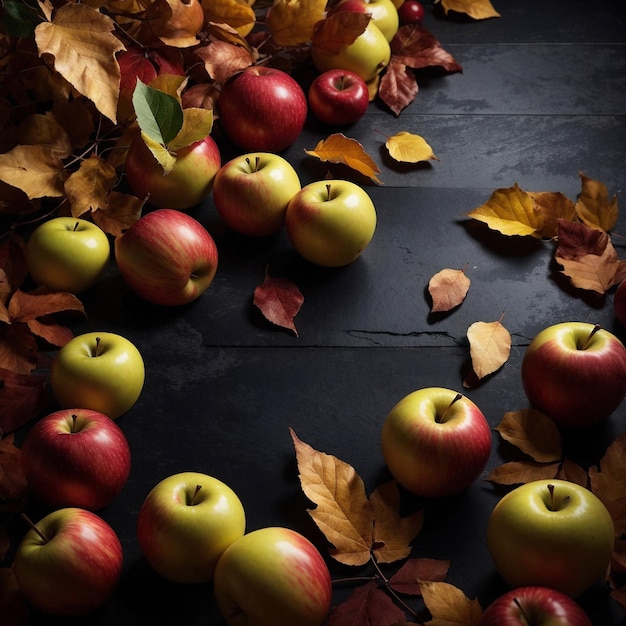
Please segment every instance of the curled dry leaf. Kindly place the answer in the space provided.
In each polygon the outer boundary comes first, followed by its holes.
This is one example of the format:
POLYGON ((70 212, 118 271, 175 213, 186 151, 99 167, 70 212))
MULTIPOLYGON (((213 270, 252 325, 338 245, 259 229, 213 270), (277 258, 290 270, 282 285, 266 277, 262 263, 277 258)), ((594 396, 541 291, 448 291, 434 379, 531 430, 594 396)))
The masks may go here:
POLYGON ((448 268, 441 270, 431 277, 428 284, 428 290, 431 296, 432 300, 431 312, 447 312, 460 305, 464 300, 468 292, 471 282, 465 273, 466 266, 461 269, 450 269, 448 268))
POLYGON ((462 591, 450 583, 442 582, 419 581, 422 591, 424 602, 433 618, 426 623, 430 626, 478 626, 482 615, 482 609, 477 599, 470 600, 462 591))
POLYGON ((446 15, 451 11, 464 14, 476 20, 480 20, 499 17, 500 15, 494 8, 489 0, 436 0, 436 4, 441 4, 446 15))
POLYGON ((304 301, 304 297, 296 285, 288 279, 269 276, 269 268, 266 268, 265 277, 263 283, 254 289, 253 304, 260 310, 267 320, 276 325, 290 330, 297 336, 299 336, 294 320, 304 301))
POLYGON ((607 232, 611 230, 616 224, 618 216, 618 203, 616 194, 610 200, 607 188, 602 182, 586 177, 581 171, 579 174, 582 185, 582 189, 575 207, 576 214, 583 223, 592 228, 596 228, 607 232))
POLYGON ((470 346, 470 352, 473 370, 479 379, 495 372, 508 360, 511 348, 511 335, 503 325, 501 319, 493 322, 475 322, 467 329, 467 336, 470 346))
POLYGON ((411 163, 416 163, 429 160, 438 160, 431 147, 423 137, 406 131, 401 131, 387 139, 385 145, 389 152, 390 156, 397 161, 411 163))

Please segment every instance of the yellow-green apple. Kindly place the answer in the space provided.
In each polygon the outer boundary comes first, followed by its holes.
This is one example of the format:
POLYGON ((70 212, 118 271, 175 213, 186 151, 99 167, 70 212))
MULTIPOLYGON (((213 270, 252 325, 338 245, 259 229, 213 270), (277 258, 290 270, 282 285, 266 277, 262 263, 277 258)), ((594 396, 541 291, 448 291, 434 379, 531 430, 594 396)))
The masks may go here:
POLYGON ((142 391, 145 378, 145 368, 143 359, 137 347, 127 338, 111 332, 89 332, 74 337, 59 350, 50 367, 50 383, 53 394, 61 408, 79 407, 98 411, 115 420, 129 410, 137 401, 142 391))
POLYGON ((337 69, 331 69, 318 75, 311 84, 308 91, 308 98, 309 108, 316 118, 329 125, 346 125, 354 123, 363 117, 368 107, 370 99, 367 84, 358 74, 347 70, 337 69))
POLYGON ((346 265, 357 259, 373 238, 377 220, 376 211, 372 200, 362 187, 352 182, 344 180, 320 180, 305 185, 291 200, 287 208, 285 224, 288 237, 296 251, 303 257, 314 264, 329 267, 338 267, 346 265))
POLYGON ((30 490, 40 501, 56 508, 72 506, 95 511, 110 503, 119 493, 126 483, 130 473, 131 459, 129 444, 123 432, 114 420, 97 411, 79 408, 61 410, 48 414, 37 422, 27 431, 21 449, 22 469, 30 490))
POLYGON ((104 231, 93 222, 83 219, 71 217, 55 217, 45 221, 34 230, 28 239, 26 249, 26 259, 28 271, 35 282, 56 291, 62 291, 77 294, 82 292, 93 285, 101 275, 107 264, 110 256, 110 243, 104 231))
POLYGON ((399 25, 399 19, 398 10, 391 0, 341 0, 334 8, 332 12, 345 11, 349 11, 371 15, 371 20, 380 30, 388 41, 392 40, 398 29, 399 25))
POLYGON ((585 322, 563 322, 545 328, 534 337, 524 355, 521 368, 521 375, 524 389, 531 405, 551 417, 558 425, 575 428, 588 426, 604 420, 616 410, 626 395, 626 348, 614 334, 593 324, 585 322))
POLYGON ((440 387, 426 387, 408 394, 393 407, 383 423, 381 438, 382 452, 389 471, 399 484, 412 493, 425 497, 444 497, 460 492, 476 480, 486 465, 491 451, 492 440, 490 428, 484 415, 477 405, 468 398, 453 390, 440 387))
POLYGON ((244 508, 237 494, 227 485, 214 477, 198 472, 182 472, 165 478, 152 488, 141 506, 137 523, 137 534, 140 547, 147 561, 163 577, 174 582, 188 584, 212 581, 220 555, 234 542, 244 535, 246 522, 244 508))
POLYGON ((401 25, 405 25, 415 23, 421 23, 424 17, 425 12, 422 4, 416 0, 404 0, 397 10, 398 11, 399 21, 401 25))
POLYGON ((69 507, 53 511, 31 527, 18 545, 13 567, 20 591, 28 602, 41 611, 51 615, 70 616, 88 613, 104 605, 110 597, 120 578, 123 562, 123 550, 116 532, 100 517, 92 512, 74 507, 69 507))
POLYGON ((221 156, 218 146, 210 135, 189 145, 177 150, 175 162, 170 172, 166 174, 140 135, 136 135, 130 143, 125 162, 125 173, 132 192, 141 199, 148 197, 148 203, 155 207, 185 210, 198 204, 210 194, 215 176, 221 165, 221 156))
POLYGON ((261 66, 251 66, 227 79, 222 88, 217 105, 219 116, 218 121, 226 135, 237 145, 247 151, 279 152, 292 144, 302 131, 307 115, 307 99, 301 87, 288 73, 276 68, 261 66))
POLYGON ((183 305, 197 299, 211 284, 216 274, 218 262, 218 250, 213 238, 203 225, 189 215, 175 209, 160 209, 145 214, 114 240, 115 258, 120 273, 132 290, 144 299, 152 303, 167 306, 183 305))
POLYGON ((259 626, 321 626, 327 617, 332 597, 331 581, 327 565, 316 547, 301 534, 285 527, 264 527, 248 533, 231 545, 220 558, 215 574, 214 590, 219 609, 229 626, 243 626, 251 624, 259 626))
POLYGON ((582 608, 569 596, 548 587, 538 586, 526 586, 511 590, 495 599, 482 614, 478 626, 592 626, 591 620, 582 608))
POLYGON ((371 20, 364 31, 351 43, 341 48, 337 53, 331 52, 316 44, 312 45, 312 60, 318 71, 322 72, 332 69, 342 69, 351 71, 357 74, 366 82, 376 77, 389 63, 391 55, 390 44, 377 26, 371 20))
POLYGON ((547 586, 575 598, 605 576, 614 549, 615 530, 612 518, 602 501, 589 490, 575 483, 557 479, 532 481, 516 488, 501 498, 490 514, 487 531, 487 545, 496 568, 506 583, 512 587, 529 586, 547 586))
POLYGON ((626 279, 621 281, 615 292, 613 303, 615 316, 622 326, 626 327, 626 279))
POLYGON ((250 236, 267 236, 275 234, 283 227, 288 203, 301 188, 299 176, 291 164, 283 157, 273 153, 258 152, 239 155, 221 167, 215 179, 213 191, 213 202, 219 214, 227 226, 239 233, 250 236))

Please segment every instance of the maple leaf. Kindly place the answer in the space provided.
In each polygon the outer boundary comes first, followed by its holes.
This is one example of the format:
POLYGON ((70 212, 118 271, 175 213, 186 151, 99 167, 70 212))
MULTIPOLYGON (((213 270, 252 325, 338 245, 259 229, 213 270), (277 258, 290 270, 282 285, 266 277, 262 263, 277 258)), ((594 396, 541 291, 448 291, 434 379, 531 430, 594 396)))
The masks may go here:
MULTIPOLYGON (((413 102, 419 90, 418 84, 413 71, 405 64, 393 58, 390 62, 382 76, 377 92, 379 97, 391 110, 396 116, 400 115, 403 109, 413 102)), ((396 151, 388 147, 390 154, 394 159, 396 151), (393 150, 395 154, 391 154, 393 150)))
POLYGON ((274 0, 269 14, 266 20, 267 26, 275 41, 282 46, 296 46, 311 41, 315 24, 324 18, 326 6, 326 0, 274 0))
POLYGON ((511 348, 511 337, 509 332, 502 324, 502 316, 499 320, 492 322, 475 322, 467 329, 467 336, 470 346, 470 352, 473 370, 479 379, 495 372, 508 360, 511 348))
POLYGON ((432 617, 430 621, 424 623, 430 626, 478 626, 482 615, 482 609, 477 599, 470 600, 462 591, 450 583, 442 582, 419 581, 422 591, 424 602, 432 617))
POLYGON ((465 14, 476 20, 480 20, 499 17, 500 15, 494 8, 489 0, 435 0, 435 4, 440 4, 447 16, 450 11, 465 14))
POLYGON ((330 550, 330 555, 338 561, 347 565, 363 565, 369 561, 373 538, 374 517, 372 507, 367 497, 362 479, 358 475, 353 467, 331 455, 319 452, 299 439, 291 428, 290 430, 295 449, 301 485, 304 493, 310 501, 317 505, 315 509, 308 509, 309 514, 330 543, 335 547, 330 550))
POLYGON ((558 221, 561 219, 568 221, 572 221, 576 218, 575 205, 572 201, 563 194, 559 192, 528 192, 535 203, 536 210, 540 212, 543 218, 543 227, 540 233, 542 237, 552 239, 558 236, 558 221))
POLYGON ((317 158, 325 162, 330 162, 344 164, 356 171, 368 177, 379 185, 383 183, 377 178, 376 174, 380 173, 380 169, 358 141, 354 139, 346 137, 343 133, 333 133, 328 138, 319 141, 314 150, 305 150, 306 154, 317 158))
POLYGON ((62 76, 80 93, 92 101, 100 112, 115 123, 120 81, 120 69, 115 57, 116 53, 125 50, 123 43, 113 35, 115 23, 111 18, 84 4, 66 4, 55 11, 52 19, 37 26, 35 30, 35 39, 40 56, 46 60, 51 59, 54 69, 62 76))
POLYGON ((288 279, 269 276, 269 268, 266 267, 264 282, 254 289, 253 303, 263 314, 266 319, 274 324, 293 331, 294 335, 299 336, 294 320, 304 301, 304 297, 296 285, 288 279))
POLYGON ((65 182, 64 190, 70 204, 72 215, 79 218, 88 212, 107 207, 109 193, 117 183, 117 174, 113 167, 97 156, 91 156, 80 163, 79 169, 72 173, 65 182))
POLYGON ((586 177, 581 171, 579 174, 582 185, 582 190, 575 207, 576 214, 583 223, 592 228, 597 228, 604 231, 609 231, 615 226, 618 216, 618 205, 616 194, 609 201, 608 191, 605 185, 599 181, 586 177))
POLYGON ((420 24, 408 24, 400 27, 390 43, 391 51, 391 57, 390 61, 400 63, 414 69, 431 68, 440 68, 449 73, 462 72, 462 67, 456 61, 441 45, 434 35, 420 24))
POLYGON ((405 131, 400 132, 388 137, 385 145, 389 152, 390 156, 397 161, 411 163, 416 163, 429 160, 439 160, 434 153, 431 147, 424 138, 416 134, 405 131))
POLYGON ((371 15, 363 13, 358 13, 350 11, 339 11, 318 21, 314 26, 311 38, 313 46, 328 53, 333 55, 338 54, 345 47, 353 43, 366 29, 371 19, 371 15))
POLYGON ((450 566, 450 561, 437 559, 423 558, 408 559, 397 572, 392 575, 389 581, 391 588, 400 593, 411 595, 421 595, 422 593, 419 581, 441 582, 445 580, 450 566))
POLYGON ((447 268, 439 271, 430 278, 428 285, 428 290, 431 296, 432 300, 431 312, 447 312, 460 305, 464 300, 468 292, 471 282, 465 273, 466 266, 460 270, 447 268))

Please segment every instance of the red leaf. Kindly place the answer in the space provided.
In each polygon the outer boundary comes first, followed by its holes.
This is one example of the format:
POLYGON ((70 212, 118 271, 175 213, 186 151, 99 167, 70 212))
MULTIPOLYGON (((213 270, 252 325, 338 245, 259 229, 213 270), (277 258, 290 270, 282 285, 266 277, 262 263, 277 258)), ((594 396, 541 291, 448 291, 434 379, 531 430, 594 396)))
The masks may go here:
POLYGON ((293 320, 299 311, 304 301, 304 297, 296 285, 288 279, 270 277, 267 267, 263 283, 255 288, 253 302, 268 320, 274 324, 293 331, 295 335, 299 336, 293 320))
POLYGON ((407 560, 402 566, 391 578, 389 582, 392 588, 396 591, 404 594, 415 595, 421 595, 421 589, 418 580, 436 582, 445 581, 451 561, 426 558, 416 558, 407 560))
POLYGON ((415 69, 431 67, 439 67, 448 72, 462 72, 462 68, 449 53, 442 48, 440 42, 424 27, 418 24, 408 24, 400 27, 391 42, 392 59, 415 69))
POLYGON ((378 94, 381 99, 392 111, 397 117, 402 110, 414 100, 418 92, 418 85, 413 72, 402 62, 392 59, 381 79, 378 94))
POLYGON ((378 588, 374 582, 369 582, 364 585, 355 589, 347 600, 333 608, 326 623, 326 626, 391 626, 406 619, 404 612, 398 607, 384 591, 378 588))

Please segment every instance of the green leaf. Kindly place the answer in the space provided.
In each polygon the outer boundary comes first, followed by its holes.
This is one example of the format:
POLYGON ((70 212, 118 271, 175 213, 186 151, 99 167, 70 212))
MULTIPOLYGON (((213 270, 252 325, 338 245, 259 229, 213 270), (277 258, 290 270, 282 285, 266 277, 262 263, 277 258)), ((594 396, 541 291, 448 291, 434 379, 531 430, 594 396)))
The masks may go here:
POLYGON ((183 124, 183 110, 177 99, 167 93, 150 87, 138 79, 133 95, 132 100, 138 123, 142 132, 156 142, 166 146, 178 133, 181 129, 183 124))

